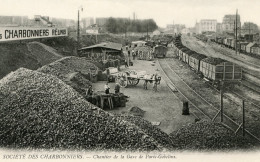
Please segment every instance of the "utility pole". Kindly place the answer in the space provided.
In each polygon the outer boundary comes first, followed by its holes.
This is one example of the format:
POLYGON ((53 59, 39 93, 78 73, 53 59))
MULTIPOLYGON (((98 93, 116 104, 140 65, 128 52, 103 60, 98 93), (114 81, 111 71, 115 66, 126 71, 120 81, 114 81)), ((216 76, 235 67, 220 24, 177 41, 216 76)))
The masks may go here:
POLYGON ((249 24, 249 36, 251 34, 250 29, 250 21, 249 24))
POLYGON ((126 36, 127 32, 127 25, 125 21, 125 40, 126 38, 127 34, 126 36))
POLYGON ((149 27, 147 22, 147 24, 147 41, 148 39, 148 29, 149 27))
POLYGON ((80 12, 78 8, 78 22, 77 35, 77 55, 78 53, 80 42, 80 25, 79 27, 80 24, 79 19, 80 17, 79 12, 80 12))
POLYGON ((235 37, 236 35, 235 42, 236 53, 237 55, 237 31, 238 27, 237 23, 238 19, 237 21, 238 14, 238 10, 236 10, 236 30, 235 37))

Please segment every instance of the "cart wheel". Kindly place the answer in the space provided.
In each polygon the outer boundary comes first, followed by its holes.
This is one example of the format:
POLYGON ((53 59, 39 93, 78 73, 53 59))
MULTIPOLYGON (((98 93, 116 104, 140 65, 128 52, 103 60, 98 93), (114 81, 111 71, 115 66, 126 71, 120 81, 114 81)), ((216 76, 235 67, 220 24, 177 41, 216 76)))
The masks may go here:
POLYGON ((130 85, 137 85, 139 83, 139 79, 133 78, 130 79, 129 77, 128 82, 130 85))

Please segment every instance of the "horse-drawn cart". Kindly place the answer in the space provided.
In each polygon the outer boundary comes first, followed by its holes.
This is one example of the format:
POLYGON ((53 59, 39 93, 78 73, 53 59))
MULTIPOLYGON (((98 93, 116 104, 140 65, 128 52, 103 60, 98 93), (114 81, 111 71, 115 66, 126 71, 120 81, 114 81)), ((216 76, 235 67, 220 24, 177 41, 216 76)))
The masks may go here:
POLYGON ((111 75, 115 77, 115 81, 121 85, 119 86, 125 87, 130 86, 134 86, 138 84, 140 80, 143 80, 145 82, 149 81, 150 82, 156 82, 156 84, 160 84, 161 77, 156 74, 147 74, 146 71, 136 71, 132 70, 132 71, 121 72, 112 74, 111 75))

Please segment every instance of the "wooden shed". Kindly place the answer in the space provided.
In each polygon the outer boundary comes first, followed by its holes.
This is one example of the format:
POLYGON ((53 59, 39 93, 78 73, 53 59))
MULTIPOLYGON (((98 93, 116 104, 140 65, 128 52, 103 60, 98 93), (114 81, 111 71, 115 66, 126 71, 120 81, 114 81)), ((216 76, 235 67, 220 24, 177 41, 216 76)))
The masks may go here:
POLYGON ((120 56, 122 55, 122 44, 115 43, 111 42, 104 42, 102 43, 86 47, 81 48, 79 51, 79 56, 81 57, 92 58, 106 60, 110 57, 110 58, 120 56))
POLYGON ((200 66, 200 70, 206 78, 207 78, 214 81, 227 80, 241 80, 242 78, 242 68, 239 66, 235 64, 219 58, 215 58, 209 57, 201 60, 200 66))
POLYGON ((205 58, 206 58, 206 56, 202 54, 196 53, 192 54, 189 58, 189 65, 194 69, 195 69, 196 72, 199 72, 200 70, 200 61, 205 58))
POLYGON ((247 53, 251 53, 251 47, 255 46, 256 43, 254 42, 249 43, 246 47, 246 51, 247 53))

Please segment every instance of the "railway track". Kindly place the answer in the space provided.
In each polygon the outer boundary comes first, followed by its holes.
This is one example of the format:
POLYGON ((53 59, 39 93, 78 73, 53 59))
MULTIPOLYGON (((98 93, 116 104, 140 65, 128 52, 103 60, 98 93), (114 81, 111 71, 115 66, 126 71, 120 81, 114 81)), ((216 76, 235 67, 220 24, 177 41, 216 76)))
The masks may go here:
MULTIPOLYGON (((185 98, 199 113, 203 114, 206 118, 211 120, 216 117, 216 115, 219 111, 219 109, 209 102, 195 91, 184 81, 182 79, 170 66, 167 62, 166 59, 159 59, 158 61, 161 68, 163 72, 168 79, 176 88, 183 98, 185 98)), ((233 120, 228 116, 225 113, 223 116, 223 125, 224 125, 228 128, 233 131, 237 130, 239 128, 239 124, 233 120)), ((260 143, 260 139, 247 130, 245 130, 246 133, 254 139, 260 143)))
MULTIPOLYGON (((196 45, 195 44, 188 41, 188 44, 187 41, 188 40, 184 41, 183 41, 186 46, 191 46, 193 50, 198 51, 196 52, 200 52, 206 55, 208 55, 208 51, 207 50, 202 48, 197 48, 200 46, 199 43, 200 42, 195 41, 196 45)), ((249 99, 235 92, 233 93, 243 100, 245 100, 251 104, 252 105, 258 108, 260 108, 260 105, 257 104, 253 102, 249 99)), ((258 88, 257 89, 253 88, 257 85, 253 85, 247 81, 245 82, 247 83, 243 82, 242 81, 242 85, 254 91, 255 92, 259 93, 258 88)), ((241 61, 235 58, 231 55, 229 54, 225 54, 224 50, 222 49, 217 49, 215 46, 214 49, 215 51, 227 56, 227 57, 231 57, 231 58, 239 61, 241 61)), ((226 95, 223 95, 227 98, 233 102, 238 105, 240 105, 240 104, 232 100, 232 98, 226 95)), ((249 62, 248 62, 251 66, 255 66, 255 64, 253 64, 249 62)), ((219 92, 217 89, 209 84, 209 86, 213 87, 213 88, 219 92)), ((254 76, 251 74, 250 74, 250 75, 254 76)))

